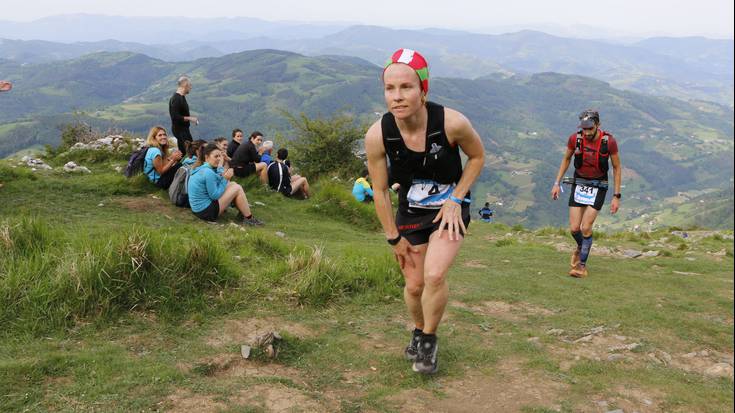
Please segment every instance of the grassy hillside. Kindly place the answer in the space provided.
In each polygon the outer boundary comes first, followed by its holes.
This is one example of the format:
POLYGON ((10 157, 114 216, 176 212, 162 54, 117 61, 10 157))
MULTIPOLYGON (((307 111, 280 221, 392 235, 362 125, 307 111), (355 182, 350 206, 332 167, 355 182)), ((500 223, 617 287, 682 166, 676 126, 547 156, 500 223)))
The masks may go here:
POLYGON ((733 265, 732 232, 690 232, 685 240, 670 232, 597 234, 588 279, 578 280, 566 276, 570 239, 564 230, 549 228, 536 231, 473 222, 459 258, 449 274, 451 299, 440 333, 440 373, 432 379, 416 376, 401 356, 411 327, 401 301, 402 281, 369 207, 349 201, 349 183, 319 183, 310 201, 290 200, 263 190, 253 181, 243 182, 255 214, 267 223, 262 229, 238 226, 231 211, 218 225, 208 224, 167 202, 166 195, 139 177, 128 181, 112 169, 125 159, 82 152, 49 160, 53 171, 33 172, 11 160, 0 164, 0 300, 0 411, 319 411, 372 412, 436 411, 569 412, 623 411, 722 412, 733 404, 733 265), (250 361, 242 359, 239 346, 272 329, 284 336, 274 360, 256 348, 250 361), (93 170, 89 176, 61 172, 58 166, 71 159, 93 170), (658 257, 626 259, 620 253, 627 249, 659 251, 658 257))
MULTIPOLYGON (((614 134, 620 143, 625 174, 626 200, 621 214, 604 222, 617 229, 640 216, 658 215, 660 225, 671 224, 662 212, 666 207, 675 212, 677 222, 697 223, 701 221, 675 205, 662 205, 664 200, 681 192, 731 195, 733 184, 733 111, 715 104, 685 102, 622 91, 590 78, 543 72, 532 76, 488 77, 474 80, 433 78, 431 99, 466 113, 483 138, 488 154, 488 168, 483 172, 475 200, 502 200, 497 212, 504 222, 538 226, 565 222, 565 208, 550 203, 547 195, 568 135, 574 131, 577 112, 588 107, 600 108, 604 128, 614 134)), ((20 66, 6 61, 0 68, 16 85, 12 93, 0 97, 11 109, 0 114, 0 154, 9 154, 32 146, 58 142, 58 126, 77 117, 103 130, 112 127, 143 133, 154 124, 168 125, 167 103, 178 75, 185 72, 193 77, 194 89, 187 101, 202 123, 192 129, 195 136, 208 139, 229 135, 232 128, 259 129, 282 144, 293 137, 293 132, 282 111, 320 116, 347 111, 358 121, 372 121, 385 110, 380 91, 379 69, 362 59, 330 56, 311 58, 283 51, 261 50, 183 63, 167 63, 135 54, 100 54, 54 64, 20 66)), ((714 217, 706 221, 726 229, 731 221, 717 205, 717 197, 705 197, 703 208, 714 217)))

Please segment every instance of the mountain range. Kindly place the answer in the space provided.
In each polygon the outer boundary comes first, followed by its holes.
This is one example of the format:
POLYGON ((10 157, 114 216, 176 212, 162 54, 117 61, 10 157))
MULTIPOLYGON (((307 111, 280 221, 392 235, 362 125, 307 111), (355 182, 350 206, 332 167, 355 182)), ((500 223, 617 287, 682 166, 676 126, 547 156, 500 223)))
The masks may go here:
MULTIPOLYGON (((602 223, 609 226, 699 224, 732 229, 733 171, 733 111, 715 103, 685 101, 620 90, 603 81, 576 75, 545 72, 533 74, 495 74, 474 79, 431 77, 431 99, 467 114, 484 140, 488 161, 475 189, 475 202, 493 201, 502 219, 531 226, 564 224, 566 212, 562 201, 554 204, 548 199, 549 185, 557 169, 567 136, 575 131, 577 112, 589 107, 600 109, 603 128, 613 133, 619 141, 624 166, 625 208, 615 217, 604 216, 602 223)), ((344 111, 363 121, 372 121, 385 110, 379 81, 380 67, 361 58, 341 56, 307 56, 280 50, 257 50, 183 62, 169 62, 130 52, 98 53, 68 60, 29 65, 9 60, 0 60, 0 75, 15 81, 13 92, 0 95, 0 156, 31 146, 59 142, 58 126, 76 117, 103 129, 113 127, 142 133, 155 124, 169 125, 166 102, 175 89, 175 80, 181 72, 192 76, 194 88, 187 100, 202 122, 192 130, 195 136, 207 139, 228 135, 233 127, 262 130, 279 145, 287 145, 293 134, 281 111, 321 117, 344 111)))
POLYGON ((248 18, 209 19, 145 18, 104 16, 71 15, 50 17, 31 23, 3 22, 0 26, 0 57, 22 63, 37 63, 75 58, 89 53, 129 51, 171 62, 192 60, 258 49, 279 49, 312 56, 327 55, 357 56, 378 65, 399 45, 420 50, 432 64, 431 69, 434 76, 476 78, 498 73, 505 75, 550 72, 582 75, 606 81, 617 88, 690 100, 708 100, 733 107, 733 49, 733 40, 708 39, 700 37, 677 38, 663 37, 623 42, 562 37, 528 30, 496 35, 437 29, 412 30, 342 24, 307 24, 266 21, 248 18))

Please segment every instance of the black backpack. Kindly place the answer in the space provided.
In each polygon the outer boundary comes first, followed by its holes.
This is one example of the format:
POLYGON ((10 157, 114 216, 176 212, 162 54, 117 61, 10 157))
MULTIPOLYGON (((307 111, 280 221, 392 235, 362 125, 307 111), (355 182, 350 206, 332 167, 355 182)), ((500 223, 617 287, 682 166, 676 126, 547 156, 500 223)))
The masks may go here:
POLYGON ((125 169, 124 174, 128 179, 142 172, 143 171, 145 158, 149 146, 144 146, 141 148, 133 152, 130 157, 127 165, 125 169))

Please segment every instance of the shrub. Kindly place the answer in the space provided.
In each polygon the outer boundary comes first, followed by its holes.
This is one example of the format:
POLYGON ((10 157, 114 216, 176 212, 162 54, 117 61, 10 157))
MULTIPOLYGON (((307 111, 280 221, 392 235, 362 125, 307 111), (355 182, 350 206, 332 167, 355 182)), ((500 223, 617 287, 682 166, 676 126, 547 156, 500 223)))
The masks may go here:
POLYGON ((81 142, 85 143, 90 142, 98 138, 102 137, 100 133, 92 128, 89 124, 75 117, 75 120, 62 126, 61 137, 61 142, 57 148, 54 148, 50 145, 46 145, 46 155, 49 157, 54 157, 66 151, 76 143, 81 142))
POLYGON ((321 176, 333 173, 344 178, 356 177, 364 166, 364 162, 355 154, 354 149, 356 143, 363 138, 368 126, 364 125, 356 125, 353 119, 345 115, 336 115, 327 119, 318 118, 310 119, 303 113, 296 117, 288 113, 284 114, 297 132, 292 144, 294 152, 292 158, 302 173, 310 179, 315 180, 321 176))

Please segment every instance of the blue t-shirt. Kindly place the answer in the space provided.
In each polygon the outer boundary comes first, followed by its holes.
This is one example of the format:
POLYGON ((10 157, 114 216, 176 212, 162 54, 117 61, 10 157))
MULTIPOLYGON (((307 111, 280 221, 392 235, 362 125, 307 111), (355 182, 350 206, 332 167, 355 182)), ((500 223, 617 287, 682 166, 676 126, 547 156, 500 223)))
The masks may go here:
POLYGON ((195 164, 197 160, 197 158, 195 155, 190 158, 189 157, 185 158, 182 162, 182 166, 187 166, 195 164))
POLYGON ((214 169, 206 162, 200 166, 192 170, 188 183, 188 196, 190 205, 193 212, 200 212, 206 209, 214 200, 218 200, 225 191, 228 181, 222 176, 223 168, 214 169))
POLYGON ((265 164, 268 165, 273 162, 273 160, 270 154, 266 152, 264 152, 261 156, 261 162, 267 163, 265 164))
POLYGON ((144 172, 152 183, 157 183, 160 178, 160 174, 157 173, 153 164, 154 159, 158 156, 162 156, 162 153, 160 149, 156 147, 151 147, 147 150, 144 162, 144 172))

